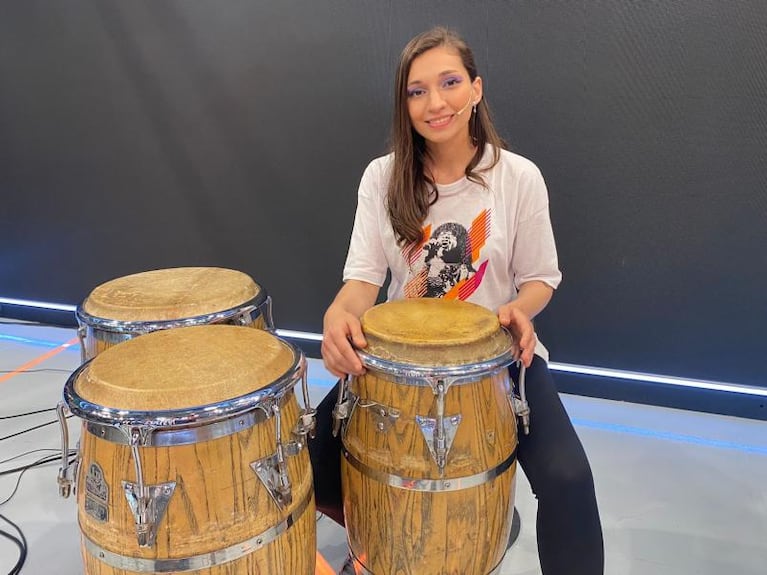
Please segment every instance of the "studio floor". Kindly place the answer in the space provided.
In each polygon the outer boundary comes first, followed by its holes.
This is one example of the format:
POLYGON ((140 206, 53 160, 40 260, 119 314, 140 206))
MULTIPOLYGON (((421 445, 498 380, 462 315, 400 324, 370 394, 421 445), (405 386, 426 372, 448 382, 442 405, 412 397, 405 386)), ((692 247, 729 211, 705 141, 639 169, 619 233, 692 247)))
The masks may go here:
MULTIPOLYGON (((767 571, 767 426, 766 422, 574 396, 561 396, 587 451, 594 473, 605 538, 607 575, 764 575, 767 571)), ((81 360, 75 330, 0 320, 0 388, 3 398, 0 408, 0 513, 18 525, 26 536, 29 552, 22 574, 31 575, 74 575, 82 572, 75 500, 59 498, 56 480, 58 462, 31 468, 22 474, 8 471, 57 453, 60 448, 60 436, 53 409, 59 400, 64 383, 81 360), (47 410, 23 417, 17 415, 40 410, 47 410)), ((523 473, 519 470, 515 503, 521 518, 521 534, 504 559, 501 575, 534 575, 539 573, 535 539, 535 502, 523 473)), ((327 518, 318 517, 318 552, 333 569, 339 568, 346 555, 345 533, 327 518)), ((309 393, 316 404, 335 382, 318 360, 309 360, 309 393)), ((0 537, 0 573, 9 573, 18 559, 18 549, 8 540, 0 537)), ((12 532, 10 525, 0 521, 1 530, 12 532)), ((79 427, 74 419, 69 425, 75 435, 79 427)))

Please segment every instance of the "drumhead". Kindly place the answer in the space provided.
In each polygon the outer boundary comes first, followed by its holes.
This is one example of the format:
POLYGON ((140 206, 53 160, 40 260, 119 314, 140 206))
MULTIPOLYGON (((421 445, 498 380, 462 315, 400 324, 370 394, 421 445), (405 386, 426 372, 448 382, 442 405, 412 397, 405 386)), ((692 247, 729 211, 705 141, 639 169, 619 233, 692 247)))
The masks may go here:
POLYGON ((82 319, 88 324, 88 316, 110 320, 134 322, 161 322, 201 316, 235 308, 260 297, 263 290, 249 275, 235 270, 212 267, 183 267, 148 271, 113 279, 95 288, 80 306, 82 319))
POLYGON ((216 404, 244 396, 280 380, 294 368, 298 357, 297 352, 291 345, 265 331, 225 325, 205 325, 153 332, 109 348, 97 356, 83 368, 73 385, 75 394, 87 402, 115 410, 140 411, 166 411, 216 404))
POLYGON ((435 298, 416 298, 393 301, 377 305, 366 311, 361 318, 362 328, 368 343, 363 353, 381 359, 426 366, 449 366, 480 362, 501 356, 509 351, 511 344, 510 335, 501 327, 496 315, 484 307, 468 302, 435 298))

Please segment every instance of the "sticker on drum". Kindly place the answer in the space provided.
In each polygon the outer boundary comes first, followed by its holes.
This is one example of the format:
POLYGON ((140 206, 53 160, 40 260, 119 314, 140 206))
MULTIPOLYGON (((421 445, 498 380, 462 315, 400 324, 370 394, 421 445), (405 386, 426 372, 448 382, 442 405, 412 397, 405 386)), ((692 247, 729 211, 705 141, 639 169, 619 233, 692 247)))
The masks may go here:
POLYGON ((108 511, 109 487, 105 480, 103 471, 97 463, 94 462, 89 465, 85 480, 85 496, 84 511, 100 522, 107 522, 109 517, 108 511))
POLYGON ((84 361, 93 357, 107 348, 146 333, 173 328, 223 323, 273 330, 274 326, 271 311, 271 298, 248 274, 235 270, 212 267, 183 267, 148 271, 113 279, 93 289, 76 311, 84 361))

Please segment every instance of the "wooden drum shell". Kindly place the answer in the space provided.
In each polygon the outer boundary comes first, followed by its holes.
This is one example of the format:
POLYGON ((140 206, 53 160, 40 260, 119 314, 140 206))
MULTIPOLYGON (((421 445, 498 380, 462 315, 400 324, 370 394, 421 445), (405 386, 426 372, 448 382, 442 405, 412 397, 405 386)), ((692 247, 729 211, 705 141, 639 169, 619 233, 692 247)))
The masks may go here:
MULTIPOLYGON (((361 472, 346 457, 342 459, 344 509, 350 548, 367 569, 374 574, 445 575, 486 575, 499 565, 505 553, 510 533, 514 503, 516 461, 498 476, 474 487, 453 491, 424 492, 389 485, 361 472)), ((377 471, 404 478, 421 479, 445 479, 467 477, 494 469, 516 455, 516 420, 508 393, 509 378, 507 369, 503 368, 494 374, 470 382, 452 385, 445 395, 445 416, 462 415, 441 477, 415 415, 434 417, 434 393, 429 386, 398 383, 389 375, 369 369, 365 375, 353 379, 349 388, 360 400, 348 420, 343 437, 344 448, 347 454, 377 471), (386 432, 381 432, 375 407, 359 407, 372 402, 395 409, 400 413, 386 432)))
MULTIPOLYGON (((235 434, 195 444, 166 447, 140 447, 145 482, 149 485, 175 481, 177 486, 159 526, 155 545, 150 548, 139 548, 133 516, 122 488, 122 481, 136 482, 131 446, 109 442, 97 437, 83 426, 80 448, 81 460, 77 483, 78 517, 82 535, 104 548, 119 555, 156 560, 190 557, 211 552, 237 544, 267 530, 308 502, 294 524, 270 543, 236 560, 212 567, 191 571, 199 575, 244 575, 286 573, 314 575, 316 555, 316 523, 310 463, 305 448, 297 456, 286 458, 292 487, 293 502, 283 510, 279 509, 249 464, 274 453, 276 445, 274 419, 270 419, 235 434), (100 522, 85 511, 87 492, 85 478, 92 463, 100 466, 109 489, 107 506, 108 522, 100 522)), ((112 567, 89 553, 83 544, 84 571, 89 575, 131 575, 138 572, 112 567)), ((289 437, 300 410, 292 392, 283 407, 282 436, 289 437)))
POLYGON ((306 442, 305 412, 298 403, 294 386, 305 381, 305 359, 302 352, 268 332, 223 325, 207 325, 151 332, 105 351, 78 368, 64 386, 64 403, 83 421, 76 486, 85 573, 89 575, 131 575, 135 573, 194 573, 202 575, 314 574, 316 558, 316 523, 312 473, 306 442), (144 520, 130 505, 125 483, 132 502, 149 501, 148 525, 154 525, 154 538, 139 537, 136 523, 144 520), (138 497, 141 476, 148 498, 138 497))

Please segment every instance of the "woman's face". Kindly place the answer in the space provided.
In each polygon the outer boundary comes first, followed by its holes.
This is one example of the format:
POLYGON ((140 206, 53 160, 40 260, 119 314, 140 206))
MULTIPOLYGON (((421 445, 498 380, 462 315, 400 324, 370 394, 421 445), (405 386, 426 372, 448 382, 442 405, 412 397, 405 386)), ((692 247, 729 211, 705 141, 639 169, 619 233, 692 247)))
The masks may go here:
POLYGON ((415 58, 411 65, 407 80, 407 104, 409 117, 414 129, 431 144, 441 144, 462 141, 470 142, 468 126, 474 104, 478 103, 482 95, 482 84, 479 76, 472 82, 457 51, 449 46, 440 46, 429 50, 415 58))

